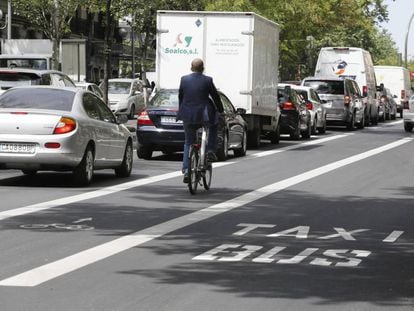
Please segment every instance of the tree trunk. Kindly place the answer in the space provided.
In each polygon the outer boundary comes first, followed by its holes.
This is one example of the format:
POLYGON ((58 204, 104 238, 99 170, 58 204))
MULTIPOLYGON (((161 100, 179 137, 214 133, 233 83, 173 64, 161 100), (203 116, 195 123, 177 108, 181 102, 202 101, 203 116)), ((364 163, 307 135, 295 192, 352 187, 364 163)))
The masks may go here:
POLYGON ((53 48, 52 57, 52 69, 55 70, 60 70, 60 65, 59 67, 60 61, 60 56, 59 58, 60 50, 60 41, 58 38, 54 38, 52 41, 52 50, 53 48))

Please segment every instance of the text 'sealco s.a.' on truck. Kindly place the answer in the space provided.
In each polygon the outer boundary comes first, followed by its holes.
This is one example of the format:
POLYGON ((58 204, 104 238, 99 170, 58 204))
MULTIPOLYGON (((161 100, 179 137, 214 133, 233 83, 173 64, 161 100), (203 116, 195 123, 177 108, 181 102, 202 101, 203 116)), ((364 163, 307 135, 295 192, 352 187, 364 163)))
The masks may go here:
POLYGON ((181 76, 189 74, 191 62, 194 58, 200 58, 204 60, 205 66, 205 74, 211 76, 217 88, 229 97, 236 109, 243 108, 246 112, 243 116, 248 124, 248 145, 253 148, 259 146, 261 137, 270 139, 272 143, 278 143, 280 135, 279 126, 279 120, 280 112, 277 99, 278 69, 279 57, 279 29, 278 25, 254 13, 203 12, 169 11, 157 11, 157 54, 156 58, 157 88, 162 89, 178 89, 181 76))

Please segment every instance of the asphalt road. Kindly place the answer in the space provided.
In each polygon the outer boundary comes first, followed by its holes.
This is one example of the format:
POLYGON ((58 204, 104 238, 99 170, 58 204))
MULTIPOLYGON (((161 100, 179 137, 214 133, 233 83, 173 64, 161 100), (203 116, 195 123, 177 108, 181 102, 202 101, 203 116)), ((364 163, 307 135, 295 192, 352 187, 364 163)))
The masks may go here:
POLYGON ((229 159, 225 162, 215 164, 211 191, 200 190, 195 196, 190 195, 180 173, 181 155, 165 156, 158 152, 150 162, 135 158, 133 175, 127 179, 116 179, 112 171, 97 171, 93 185, 80 189, 72 183, 71 174, 43 172, 33 177, 24 176, 18 171, 0 171, 0 310, 164 310, 168 311, 257 310, 414 310, 414 304, 414 215, 413 200, 414 136, 405 133, 400 120, 352 132, 332 127, 326 134, 295 142, 284 138, 279 145, 271 145, 264 141, 261 149, 248 151, 247 157, 229 159))

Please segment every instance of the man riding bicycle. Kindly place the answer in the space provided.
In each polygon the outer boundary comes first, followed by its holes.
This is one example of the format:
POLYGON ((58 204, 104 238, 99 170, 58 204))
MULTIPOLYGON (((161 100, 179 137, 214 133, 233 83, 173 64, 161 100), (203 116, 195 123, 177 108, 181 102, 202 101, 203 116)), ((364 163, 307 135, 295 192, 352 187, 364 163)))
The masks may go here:
POLYGON ((223 106, 219 95, 211 77, 207 76, 203 74, 204 68, 203 60, 196 58, 191 62, 191 69, 192 73, 181 78, 179 90, 179 110, 177 116, 177 120, 183 120, 185 139, 182 169, 184 176, 183 182, 188 184, 188 159, 190 146, 195 142, 198 128, 206 124, 209 124, 209 131, 207 149, 207 156, 210 161, 217 161, 215 153, 217 145, 217 124, 218 122, 217 113, 223 113, 223 106))

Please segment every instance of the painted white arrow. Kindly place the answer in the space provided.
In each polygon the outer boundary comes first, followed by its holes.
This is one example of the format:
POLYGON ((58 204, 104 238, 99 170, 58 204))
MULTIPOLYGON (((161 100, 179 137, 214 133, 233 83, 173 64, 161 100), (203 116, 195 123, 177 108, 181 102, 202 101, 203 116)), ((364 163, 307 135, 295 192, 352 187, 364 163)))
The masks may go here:
POLYGON ((72 222, 76 224, 79 223, 88 221, 92 221, 93 218, 91 217, 87 218, 82 218, 72 222))

